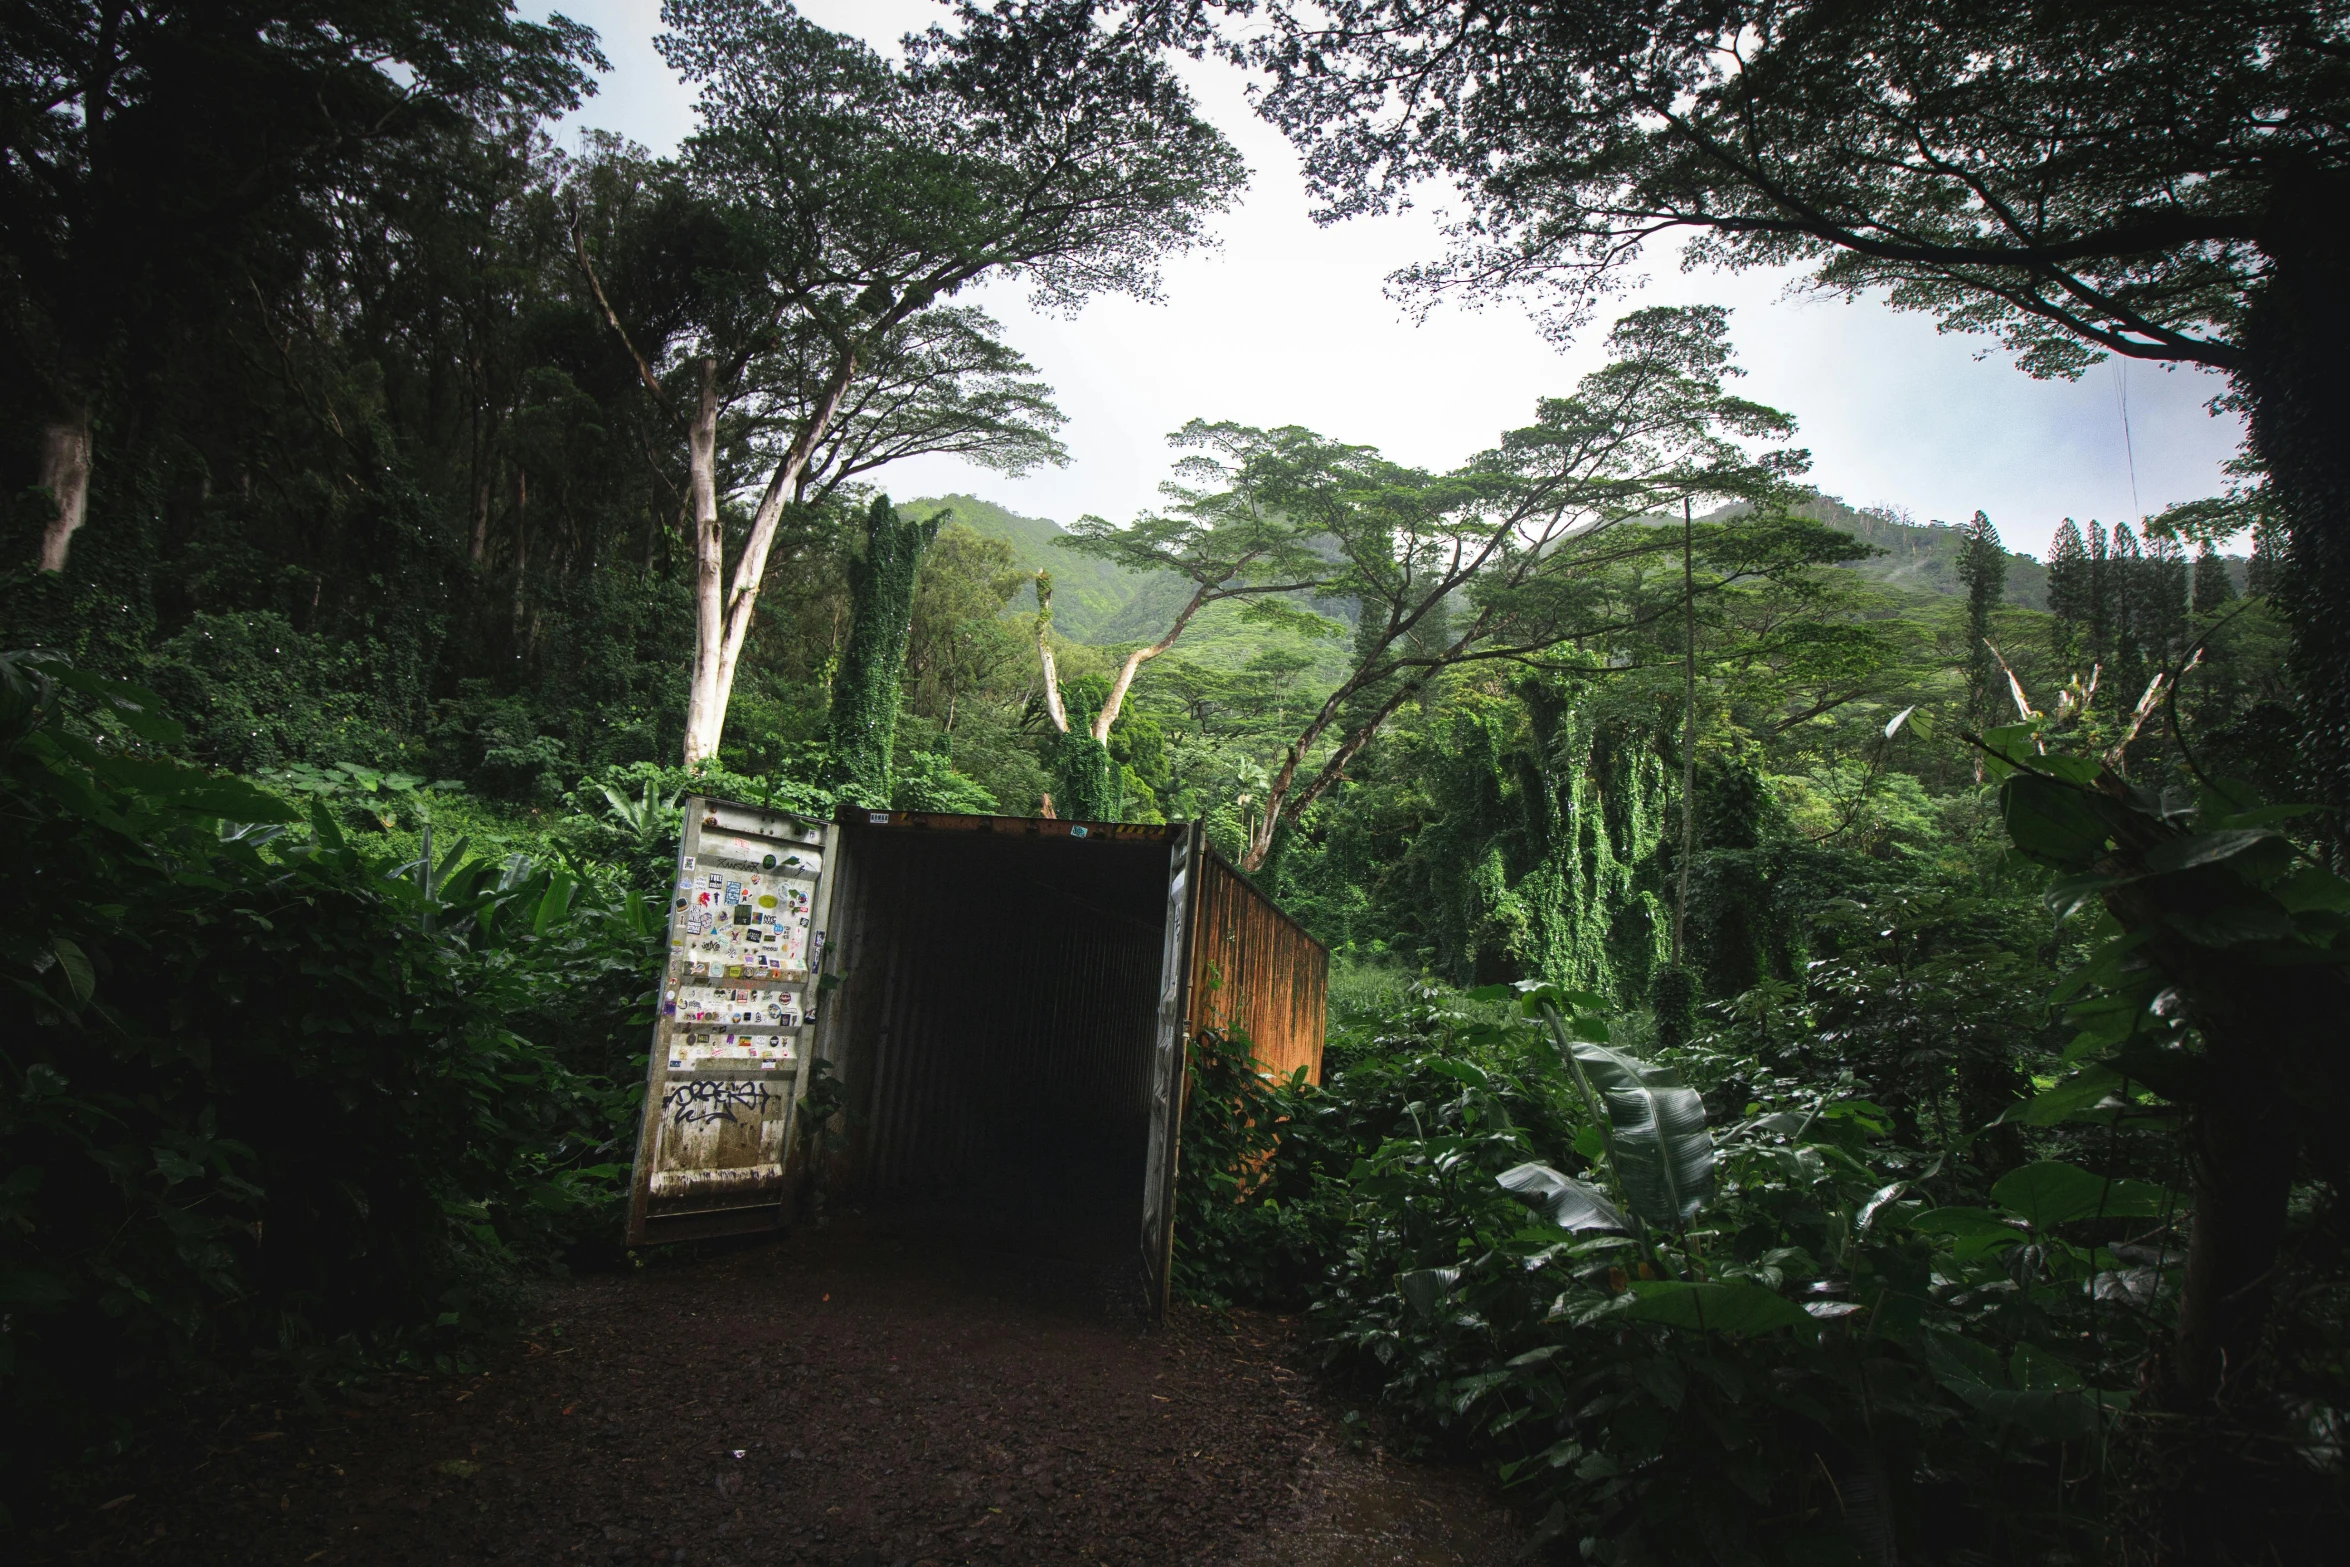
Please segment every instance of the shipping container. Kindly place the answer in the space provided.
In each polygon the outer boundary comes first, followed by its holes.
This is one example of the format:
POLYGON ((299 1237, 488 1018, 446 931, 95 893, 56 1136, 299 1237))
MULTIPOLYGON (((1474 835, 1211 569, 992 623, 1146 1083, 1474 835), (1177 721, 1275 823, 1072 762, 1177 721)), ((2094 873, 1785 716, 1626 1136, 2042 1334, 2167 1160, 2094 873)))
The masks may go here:
POLYGON ((1183 1042, 1200 1029, 1245 1027, 1266 1070, 1318 1082, 1326 1011, 1327 952, 1209 847, 1197 823, 1165 826, 845 809, 827 825, 736 802, 688 800, 628 1227, 631 1245, 778 1228, 819 1178, 830 1201, 1010 1215, 1060 1232, 1128 1237, 1149 1302, 1164 1308, 1182 1114, 1183 1042), (812 1085, 842 1106, 821 1129, 800 1113, 812 1085))

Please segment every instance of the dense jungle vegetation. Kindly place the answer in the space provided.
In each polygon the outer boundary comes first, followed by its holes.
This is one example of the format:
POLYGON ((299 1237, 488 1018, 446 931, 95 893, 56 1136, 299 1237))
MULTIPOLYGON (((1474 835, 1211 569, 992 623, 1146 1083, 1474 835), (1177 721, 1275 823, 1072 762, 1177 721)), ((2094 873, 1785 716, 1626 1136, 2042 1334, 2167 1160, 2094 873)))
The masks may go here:
POLYGON ((592 34, 476 0, 402 6, 33 2, 11 12, 0 185, 7 508, 1 563, 0 1445, 12 1518, 43 1517, 78 1454, 131 1444, 150 1403, 238 1378, 457 1366, 514 1326, 535 1278, 614 1263, 681 795, 694 790, 828 814, 837 804, 1204 823, 1213 843, 1333 949, 1334 1020, 1323 1083, 1264 1081, 1238 1038, 1195 1041, 1176 1266, 1191 1301, 1303 1310, 1337 1378, 1413 1443, 1492 1466, 1563 1558, 1613 1562, 2276 1561, 2314 1557, 2344 1528, 2345 1266, 2345 612, 2338 144, 2315 131, 2273 164, 2252 153, 2350 108, 2339 6, 1737 7, 971 3, 893 62, 768 0, 668 0, 662 54, 704 97, 700 129, 675 156, 549 133, 600 64, 592 34), (1010 278, 1053 305, 1155 290, 1158 261, 1208 237, 1245 173, 1168 63, 1186 48, 1249 64, 1335 214, 1381 209, 1412 179, 1454 179, 1482 223, 1414 286, 1534 290, 1577 324, 1625 229, 1710 226, 1722 260, 1793 262, 2004 339, 2040 374, 2114 351, 2224 370, 2253 433, 2229 493, 2139 520, 2064 520, 2045 562, 2007 552, 1991 517, 1922 524, 1811 489, 1796 416, 1740 398, 1729 315, 1698 306, 1603 318, 1607 362, 1439 473, 1327 432, 1195 420, 1158 511, 1057 525, 966 495, 892 502, 890 463, 945 452, 1006 475, 1065 461, 1054 393, 967 290, 1010 278), (1915 107, 1988 167, 1874 156, 1915 107), (2061 190, 2025 237, 1975 225, 2015 180, 2061 190), (1784 178, 1763 179, 1713 133, 1741 114, 1784 178), (1750 68, 1723 75, 1691 41, 1744 30, 1750 68))

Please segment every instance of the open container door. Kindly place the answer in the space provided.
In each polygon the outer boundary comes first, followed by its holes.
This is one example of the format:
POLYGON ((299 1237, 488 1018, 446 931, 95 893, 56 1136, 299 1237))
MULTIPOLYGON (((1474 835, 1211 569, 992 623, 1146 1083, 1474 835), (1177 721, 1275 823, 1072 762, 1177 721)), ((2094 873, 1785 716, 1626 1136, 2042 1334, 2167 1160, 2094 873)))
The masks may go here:
POLYGON ((633 1176, 627 1241, 633 1245, 775 1229, 781 1220, 794 1105, 804 1089, 808 1038, 830 894, 831 828, 776 811, 696 796, 687 800, 670 906, 669 938, 633 1176))
POLYGON ((1170 849, 1159 1003, 1152 1067, 1151 1110, 1141 1240, 1141 1264, 1153 1315, 1164 1315, 1170 1293, 1174 1208, 1184 1096, 1195 902, 1200 879, 1201 828, 1194 822, 1176 835, 1170 849))

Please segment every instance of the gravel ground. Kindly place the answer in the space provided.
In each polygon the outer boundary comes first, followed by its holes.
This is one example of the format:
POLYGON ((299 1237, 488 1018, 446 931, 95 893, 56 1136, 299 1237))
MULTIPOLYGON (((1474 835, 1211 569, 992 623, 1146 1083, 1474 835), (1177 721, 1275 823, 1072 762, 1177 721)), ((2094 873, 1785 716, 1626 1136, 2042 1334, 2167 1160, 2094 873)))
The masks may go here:
POLYGON ((868 1567, 961 1563, 1226 1564, 1236 1567, 1484 1567, 1520 1560, 1523 1535, 1474 1476, 1348 1449, 1340 1434, 1343 1406, 1306 1369, 1294 1326, 1278 1317, 1180 1312, 1151 1330, 1083 1264, 966 1253, 845 1223, 770 1244, 564 1284, 547 1297, 544 1328, 486 1374, 384 1383, 368 1401, 321 1409, 242 1408, 211 1431, 156 1441, 105 1507, 29 1541, 32 1560, 208 1564, 572 1563, 821 1564, 868 1567))

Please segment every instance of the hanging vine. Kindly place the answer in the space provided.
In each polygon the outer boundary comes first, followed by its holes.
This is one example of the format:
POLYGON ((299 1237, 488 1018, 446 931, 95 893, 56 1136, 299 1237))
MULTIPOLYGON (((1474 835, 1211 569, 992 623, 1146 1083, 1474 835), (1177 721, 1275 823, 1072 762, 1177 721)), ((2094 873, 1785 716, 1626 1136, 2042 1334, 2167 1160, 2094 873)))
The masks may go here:
POLYGON ((922 521, 900 517, 886 496, 876 496, 866 516, 864 552, 850 561, 848 574, 854 607, 849 636, 833 684, 829 725, 834 783, 843 798, 861 805, 886 808, 893 803, 892 758, 901 686, 912 622, 913 597, 923 558, 948 514, 944 510, 922 521))
POLYGON ((1536 916, 1531 965, 1545 980, 1597 992, 1617 1005, 1637 1005, 1646 998, 1654 975, 1671 961, 1670 907, 1664 893, 1662 854, 1670 789, 1666 761, 1649 728, 1591 695, 1531 686, 1525 692, 1542 763, 1547 852, 1520 885, 1520 894, 1536 916))
POLYGON ((1425 777, 1437 810, 1410 850, 1406 869, 1423 890, 1421 916, 1437 968, 1461 984, 1531 976, 1602 994, 1618 1005, 1645 1005, 1653 976, 1670 962, 1670 905, 1664 882, 1670 771, 1653 731, 1655 717, 1572 687, 1527 681, 1508 698, 1466 698, 1458 702, 1425 777))

